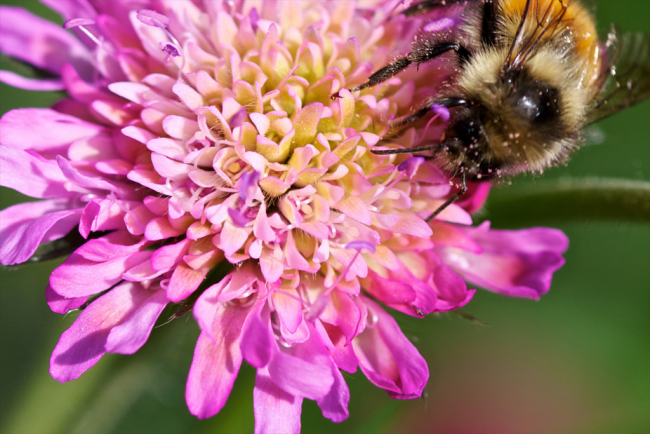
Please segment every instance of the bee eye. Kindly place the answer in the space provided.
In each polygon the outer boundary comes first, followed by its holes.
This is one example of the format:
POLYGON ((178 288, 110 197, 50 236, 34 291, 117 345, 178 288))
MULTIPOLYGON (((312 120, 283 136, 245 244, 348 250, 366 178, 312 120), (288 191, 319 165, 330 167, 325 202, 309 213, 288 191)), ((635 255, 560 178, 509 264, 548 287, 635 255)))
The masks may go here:
POLYGON ((527 86, 515 93, 514 98, 515 102, 514 107, 515 112, 523 119, 531 123, 544 123, 556 119, 559 113, 559 93, 557 89, 536 82, 535 85, 527 86))

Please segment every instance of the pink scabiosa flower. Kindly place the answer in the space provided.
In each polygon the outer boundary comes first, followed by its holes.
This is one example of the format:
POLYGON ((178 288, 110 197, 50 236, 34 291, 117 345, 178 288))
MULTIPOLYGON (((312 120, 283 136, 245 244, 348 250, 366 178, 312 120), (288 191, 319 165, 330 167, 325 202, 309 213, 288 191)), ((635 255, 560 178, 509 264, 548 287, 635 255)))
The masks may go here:
MULTIPOLYGON (((107 353, 133 354, 145 343, 165 306, 178 302, 176 317, 191 310, 201 329, 187 383, 186 396, 189 411, 201 418, 211 417, 224 406, 243 360, 258 369, 254 395, 256 432, 299 432, 302 399, 316 400, 326 418, 339 423, 348 416, 349 392, 341 372, 361 372, 396 399, 420 397, 429 375, 426 362, 381 304, 415 317, 464 307, 475 293, 464 281, 507 295, 537 298, 549 289, 552 273, 562 265, 567 242, 561 231, 539 228, 520 231, 493 231, 487 223, 473 228, 470 214, 481 206, 490 188, 487 183, 474 184, 461 203, 451 205, 430 222, 425 221, 454 191, 449 179, 431 160, 406 154, 377 156, 369 151, 377 147, 411 147, 437 138, 449 114, 437 106, 428 120, 395 136, 387 134, 389 122, 436 92, 449 73, 439 64, 422 65, 358 94, 344 90, 362 82, 394 54, 407 50, 423 19, 390 15, 399 1, 310 1, 116 0, 43 1, 66 18, 65 30, 18 8, 2 7, 0 51, 54 74, 51 80, 28 79, 3 71, 0 80, 28 90, 65 89, 68 95, 51 109, 16 109, 0 119, 2 185, 41 200, 17 205, 2 211, 0 259, 4 265, 26 262, 44 242, 81 239, 73 253, 52 273, 46 295, 50 307, 61 314, 81 307, 81 312, 53 350, 50 373, 60 382, 76 379, 107 353)), ((445 20, 429 25, 429 31, 441 31, 454 23, 445 20)))

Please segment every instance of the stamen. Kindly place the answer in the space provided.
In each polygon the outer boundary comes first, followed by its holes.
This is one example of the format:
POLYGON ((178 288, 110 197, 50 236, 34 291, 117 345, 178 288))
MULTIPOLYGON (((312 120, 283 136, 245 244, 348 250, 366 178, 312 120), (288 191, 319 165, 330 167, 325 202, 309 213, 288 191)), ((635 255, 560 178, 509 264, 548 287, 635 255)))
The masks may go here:
POLYGON ((147 25, 164 29, 169 25, 169 19, 165 16, 152 10, 145 9, 137 10, 137 19, 143 23, 147 25))
POLYGON ((450 114, 449 109, 445 106, 437 104, 433 104, 430 109, 437 115, 445 122, 447 122, 450 118, 450 114))
POLYGON ((137 10, 137 19, 146 25, 161 29, 167 36, 171 40, 172 44, 166 44, 160 43, 161 48, 167 55, 164 60, 165 62, 169 61, 171 57, 181 57, 181 65, 179 69, 179 75, 178 79, 180 82, 182 72, 185 65, 185 59, 182 55, 182 50, 181 45, 178 41, 167 28, 169 24, 169 18, 152 10, 145 9, 137 10))
POLYGON ((424 157, 412 157, 398 165, 397 169, 400 171, 405 172, 407 177, 411 179, 417 171, 421 164, 423 164, 425 160, 424 157))
POLYGON ((178 57, 181 55, 180 54, 176 47, 175 47, 171 44, 167 43, 167 44, 160 43, 160 44, 162 51, 166 53, 167 55, 164 60, 165 63, 167 63, 171 57, 178 57))
POLYGON ((84 26, 93 25, 97 24, 94 20, 87 18, 74 18, 66 21, 63 25, 64 29, 78 28, 90 39, 99 46, 102 47, 104 46, 103 42, 96 36, 84 26))
POLYGON ((433 21, 425 25, 423 28, 424 31, 432 33, 439 32, 447 29, 453 26, 455 22, 452 18, 444 17, 438 20, 433 21))

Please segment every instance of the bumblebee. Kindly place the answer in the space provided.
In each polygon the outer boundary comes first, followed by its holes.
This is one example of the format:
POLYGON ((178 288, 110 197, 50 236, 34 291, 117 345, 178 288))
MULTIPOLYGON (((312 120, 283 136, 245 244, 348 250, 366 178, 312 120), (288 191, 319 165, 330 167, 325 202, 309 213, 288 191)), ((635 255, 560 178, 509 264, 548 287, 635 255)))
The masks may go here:
MULTIPOLYGON (((576 0, 424 0, 402 11, 407 16, 427 13, 456 4, 465 4, 455 30, 443 32, 420 32, 414 39, 410 52, 397 58, 371 75, 366 82, 349 90, 359 91, 379 84, 408 67, 431 61, 451 52, 456 64, 456 71, 436 96, 426 101, 411 114, 392 122, 391 129, 397 132, 427 115, 435 105, 449 108, 450 119, 439 143, 404 149, 372 150, 376 154, 431 152, 442 168, 452 174, 472 180, 484 180, 526 172, 538 172, 565 160, 579 142, 579 133, 587 125, 650 97, 650 36, 636 33, 622 34, 610 33, 605 42, 598 39, 593 17, 584 5, 576 0)), ((449 203, 465 191, 464 187, 449 203)))

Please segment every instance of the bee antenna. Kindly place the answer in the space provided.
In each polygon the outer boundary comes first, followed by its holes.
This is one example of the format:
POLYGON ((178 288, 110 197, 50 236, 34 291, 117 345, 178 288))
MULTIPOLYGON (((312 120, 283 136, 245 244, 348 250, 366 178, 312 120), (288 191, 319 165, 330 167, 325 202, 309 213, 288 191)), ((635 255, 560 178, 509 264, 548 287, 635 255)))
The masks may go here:
POLYGON ((441 144, 437 144, 435 145, 429 145, 409 148, 397 149, 378 150, 372 149, 371 153, 378 155, 390 155, 399 154, 416 153, 433 151, 437 151, 443 148, 441 144))

